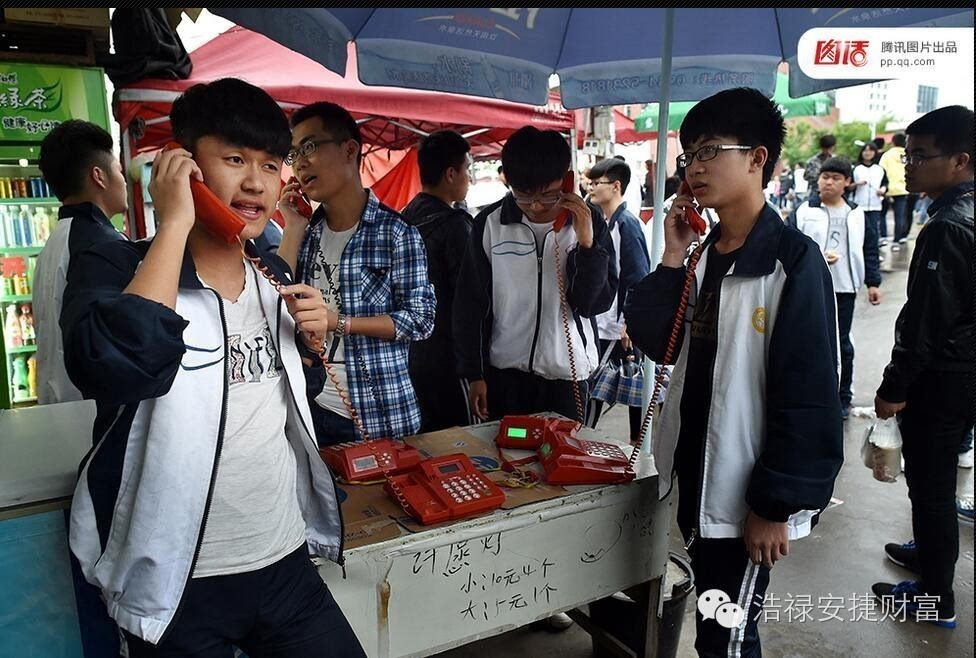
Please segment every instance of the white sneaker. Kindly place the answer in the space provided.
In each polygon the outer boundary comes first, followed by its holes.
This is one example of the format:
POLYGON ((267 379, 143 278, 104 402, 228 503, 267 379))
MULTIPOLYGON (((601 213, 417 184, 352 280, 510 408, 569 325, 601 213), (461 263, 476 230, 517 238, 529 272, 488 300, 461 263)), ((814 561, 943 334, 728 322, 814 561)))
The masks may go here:
POLYGON ((562 631, 567 629, 573 625, 574 621, 565 613, 559 613, 552 616, 547 620, 550 627, 554 630, 562 631))
POLYGON ((959 468, 973 469, 974 465, 974 450, 972 446, 968 451, 964 453, 960 453, 958 456, 958 462, 957 464, 959 468))

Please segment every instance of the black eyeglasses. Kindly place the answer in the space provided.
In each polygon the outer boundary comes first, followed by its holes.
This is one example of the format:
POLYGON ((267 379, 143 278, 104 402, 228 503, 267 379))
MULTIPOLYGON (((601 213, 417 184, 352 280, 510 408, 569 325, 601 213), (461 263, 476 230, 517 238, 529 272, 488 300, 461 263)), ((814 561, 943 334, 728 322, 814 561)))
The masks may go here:
POLYGON ((928 156, 920 154, 911 154, 903 153, 900 157, 901 164, 916 166, 923 164, 929 160, 944 157, 951 157, 955 154, 940 154, 928 156))
POLYGON ((328 139, 311 140, 304 142, 296 149, 291 149, 286 155, 283 162, 289 166, 293 166, 299 157, 308 157, 314 153, 319 145, 328 143, 341 144, 346 140, 332 138, 328 139))
POLYGON ((752 150, 755 146, 739 145, 715 144, 704 146, 695 151, 685 152, 677 156, 676 161, 678 167, 683 168, 690 166, 696 157, 701 162, 705 162, 715 158, 720 151, 733 150, 752 150))

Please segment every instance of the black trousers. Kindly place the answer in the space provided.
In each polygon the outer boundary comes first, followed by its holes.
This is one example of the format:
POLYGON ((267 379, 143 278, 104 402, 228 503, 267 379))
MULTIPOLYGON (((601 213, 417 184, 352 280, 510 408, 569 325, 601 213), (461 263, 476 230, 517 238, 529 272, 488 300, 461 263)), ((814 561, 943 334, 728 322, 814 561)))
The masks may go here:
MULTIPOLYGON (((560 414, 570 419, 577 419, 578 414, 571 380, 550 380, 537 375, 514 369, 498 369, 491 366, 486 374, 489 419, 497 420, 506 415, 523 415, 542 412, 552 412, 560 414)), ((588 389, 586 381, 578 382, 584 413, 588 397, 588 389)))
POLYGON ((455 376, 447 374, 440 368, 423 372, 411 367, 411 379, 421 413, 421 424, 420 433, 432 432, 455 426, 465 426, 473 423, 468 410, 467 388, 462 380, 455 376))
POLYGON ((836 293, 841 363, 841 371, 839 391, 840 400, 842 409, 851 404, 852 398, 852 389, 853 366, 855 350, 850 335, 855 304, 857 295, 853 293, 836 293))
POLYGON ((235 645, 252 658, 340 658, 365 656, 363 649, 340 609, 309 559, 307 547, 303 546, 280 561, 262 569, 248 573, 192 579, 184 592, 183 607, 163 643, 155 647, 126 632, 130 658, 162 658, 191 656, 197 658, 233 658, 235 645))
POLYGON ((959 553, 958 521, 955 508, 956 472, 959 449, 974 421, 974 384, 971 374, 950 372, 928 372, 923 374, 909 387, 905 409, 897 416, 902 437, 906 479, 911 502, 914 537, 918 550, 921 588, 928 594, 940 597, 942 613, 950 615, 954 610, 953 585, 954 569, 959 553))
MULTIPOLYGON (((696 611, 696 635, 695 647, 700 657, 715 657, 740 656, 746 658, 757 658, 762 655, 758 627, 771 570, 750 560, 743 538, 719 539, 696 538, 688 550, 695 577, 696 593, 700 601, 718 596, 715 590, 724 594, 726 603, 715 605, 711 602, 701 604, 696 611), (737 626, 730 623, 729 604, 734 604, 746 614, 737 626), (701 605, 712 614, 707 618, 703 617, 701 605)), ((689 534, 682 528, 687 541, 689 534)))

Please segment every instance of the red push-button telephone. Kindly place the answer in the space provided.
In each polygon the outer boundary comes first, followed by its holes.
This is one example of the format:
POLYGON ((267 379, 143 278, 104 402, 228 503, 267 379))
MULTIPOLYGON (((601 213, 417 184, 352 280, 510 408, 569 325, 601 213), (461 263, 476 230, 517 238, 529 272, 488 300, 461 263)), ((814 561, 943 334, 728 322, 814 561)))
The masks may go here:
POLYGON ((420 464, 423 458, 418 450, 400 441, 389 439, 376 439, 371 447, 361 442, 349 442, 321 448, 320 454, 332 471, 347 482, 357 482, 383 478, 384 471, 395 473, 412 468, 420 464))
POLYGON ((505 496, 501 489, 476 468, 465 454, 458 453, 424 460, 418 467, 404 473, 389 476, 385 488, 390 495, 401 500, 407 513, 425 525, 463 518, 497 509, 504 502, 505 496), (396 488, 401 492, 398 497, 396 488))

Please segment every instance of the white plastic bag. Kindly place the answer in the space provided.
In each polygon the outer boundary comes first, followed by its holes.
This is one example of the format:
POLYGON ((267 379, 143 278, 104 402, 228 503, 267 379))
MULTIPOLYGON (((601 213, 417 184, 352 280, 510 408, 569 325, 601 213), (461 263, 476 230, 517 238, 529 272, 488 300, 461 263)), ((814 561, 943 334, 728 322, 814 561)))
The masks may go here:
POLYGON ((879 481, 888 483, 895 482, 902 469, 901 447, 902 441, 896 418, 890 418, 886 420, 877 420, 867 428, 861 451, 865 466, 872 470, 874 478, 879 481))

